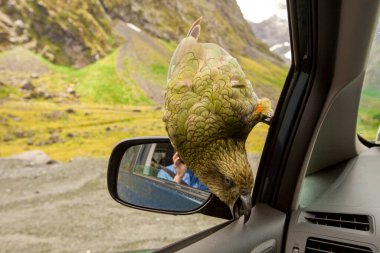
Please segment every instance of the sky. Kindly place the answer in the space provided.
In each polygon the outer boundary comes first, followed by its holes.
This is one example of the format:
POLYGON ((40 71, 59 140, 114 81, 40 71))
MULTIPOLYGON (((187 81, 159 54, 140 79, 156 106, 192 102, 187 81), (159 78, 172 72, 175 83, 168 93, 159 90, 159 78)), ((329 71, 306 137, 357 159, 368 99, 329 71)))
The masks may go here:
POLYGON ((255 23, 259 23, 266 19, 267 19, 273 15, 276 15, 286 20, 287 16, 285 8, 286 0, 236 0, 244 16, 244 18, 255 23))

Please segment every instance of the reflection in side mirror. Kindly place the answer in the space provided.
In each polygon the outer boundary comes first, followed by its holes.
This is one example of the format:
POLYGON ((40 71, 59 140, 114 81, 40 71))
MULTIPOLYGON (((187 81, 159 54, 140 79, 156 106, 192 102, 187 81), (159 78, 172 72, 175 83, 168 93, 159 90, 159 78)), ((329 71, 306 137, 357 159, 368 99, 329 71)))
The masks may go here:
POLYGON ((166 142, 154 142, 132 145, 127 148, 122 155, 119 164, 117 176, 116 189, 117 198, 123 202, 138 207, 157 210, 165 212, 190 212, 198 209, 209 200, 211 194, 208 190, 206 186, 201 183, 192 172, 188 167, 180 183, 173 181, 176 171, 172 158, 175 152, 169 141, 166 142))

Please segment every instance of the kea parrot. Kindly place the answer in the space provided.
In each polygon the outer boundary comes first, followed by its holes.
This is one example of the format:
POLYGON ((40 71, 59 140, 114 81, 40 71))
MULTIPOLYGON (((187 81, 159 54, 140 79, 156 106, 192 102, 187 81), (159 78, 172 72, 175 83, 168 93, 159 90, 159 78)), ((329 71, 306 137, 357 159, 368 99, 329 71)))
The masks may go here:
POLYGON ((254 180, 245 149, 245 142, 252 128, 259 122, 269 123, 273 112, 269 98, 258 98, 238 62, 225 50, 216 44, 210 43, 199 43, 198 38, 201 31, 201 16, 192 26, 187 35, 178 45, 171 59, 168 71, 163 120, 172 145, 179 154, 184 163, 191 168, 200 181, 208 187, 210 191, 229 207, 234 218, 239 217, 244 214, 244 223, 249 219, 252 206, 251 195, 254 180))

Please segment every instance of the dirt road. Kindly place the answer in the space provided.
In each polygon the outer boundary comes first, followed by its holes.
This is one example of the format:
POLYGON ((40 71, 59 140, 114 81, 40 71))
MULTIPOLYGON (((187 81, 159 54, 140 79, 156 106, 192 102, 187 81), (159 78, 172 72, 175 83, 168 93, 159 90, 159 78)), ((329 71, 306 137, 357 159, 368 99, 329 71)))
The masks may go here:
POLYGON ((179 216, 163 215, 140 211, 121 206, 112 200, 106 189, 106 173, 107 161, 99 159, 76 159, 66 164, 34 165, 27 161, 4 159, 0 159, 0 252, 83 252, 87 253, 98 252, 117 252, 136 249, 148 249, 160 247, 224 221, 202 215, 179 216))

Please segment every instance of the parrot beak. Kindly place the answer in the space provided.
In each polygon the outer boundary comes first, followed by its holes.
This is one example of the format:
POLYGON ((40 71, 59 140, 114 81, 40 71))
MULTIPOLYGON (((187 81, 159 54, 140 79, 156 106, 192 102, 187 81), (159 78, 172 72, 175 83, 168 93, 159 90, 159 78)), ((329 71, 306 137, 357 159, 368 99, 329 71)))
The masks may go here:
POLYGON ((234 208, 230 208, 234 218, 238 218, 243 215, 244 215, 244 223, 245 223, 249 220, 251 212, 252 206, 252 200, 250 194, 242 194, 236 201, 233 207, 234 208))

